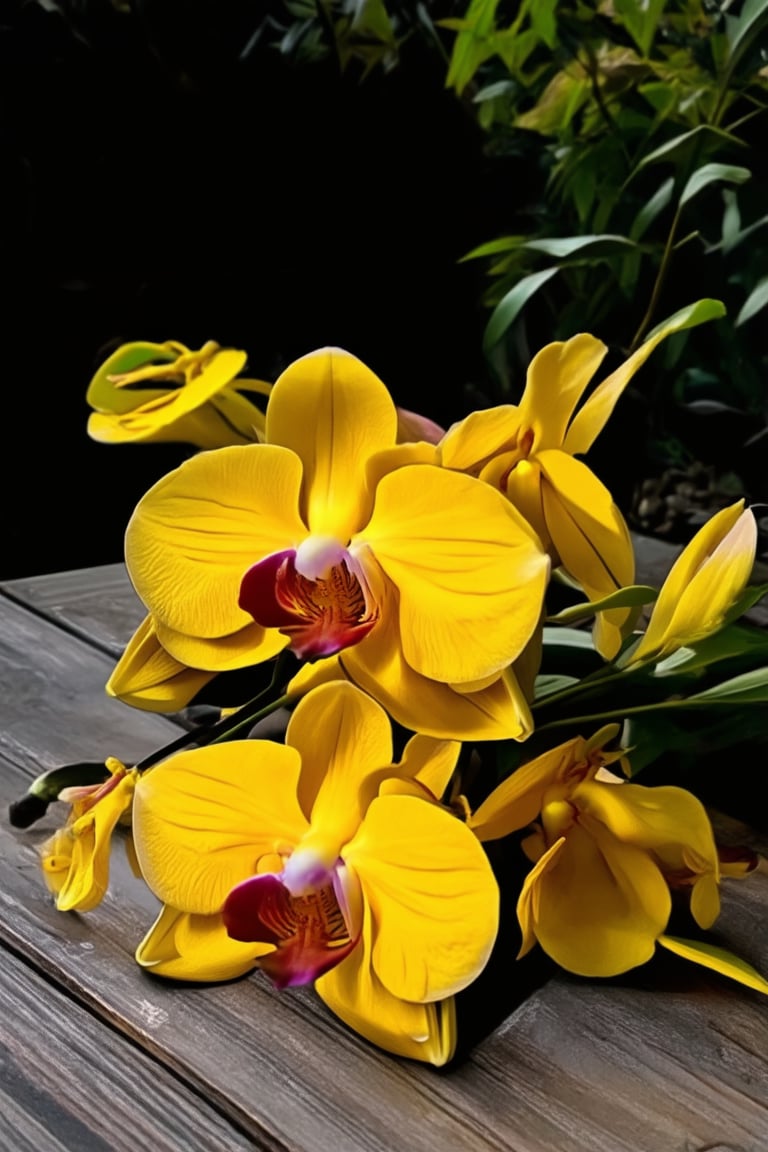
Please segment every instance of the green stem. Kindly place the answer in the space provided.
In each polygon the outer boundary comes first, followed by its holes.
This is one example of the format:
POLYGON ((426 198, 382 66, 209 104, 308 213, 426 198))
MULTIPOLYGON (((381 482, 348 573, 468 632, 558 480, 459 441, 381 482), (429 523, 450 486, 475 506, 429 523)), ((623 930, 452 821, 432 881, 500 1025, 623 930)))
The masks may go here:
MULTIPOLYGON (((570 726, 594 723, 604 724, 613 720, 621 720, 633 715, 672 709, 706 707, 711 706, 720 702, 710 697, 699 701, 692 699, 671 699, 644 705, 631 706, 623 709, 619 709, 565 718, 549 722, 536 728, 537 736, 543 732, 548 730, 570 726)), ((727 704, 732 701, 722 701, 727 704)), ((761 700, 753 703, 763 703, 761 700)))
POLYGON ((678 207, 675 213, 667 238, 662 258, 647 309, 630 345, 629 352, 630 354, 638 348, 650 325, 654 315, 668 271, 680 217, 680 208, 678 207))

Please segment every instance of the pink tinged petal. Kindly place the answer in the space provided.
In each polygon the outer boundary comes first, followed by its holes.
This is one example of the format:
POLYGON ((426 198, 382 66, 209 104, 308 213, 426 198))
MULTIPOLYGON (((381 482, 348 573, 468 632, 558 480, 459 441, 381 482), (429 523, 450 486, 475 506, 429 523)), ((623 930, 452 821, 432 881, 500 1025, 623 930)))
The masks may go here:
POLYGON ((320 562, 320 556, 311 554, 308 547, 318 540, 311 536, 297 549, 274 553, 245 572, 240 588, 239 603, 264 628, 276 628, 289 640, 291 649, 299 658, 309 660, 328 657, 345 648, 360 643, 378 621, 378 611, 371 598, 358 564, 334 541, 334 561, 328 564, 329 549, 324 550, 326 559, 320 562))
POLYGON ((234 939, 275 945, 275 951, 267 954, 258 963, 279 989, 309 983, 339 963, 355 946, 357 940, 351 937, 331 882, 302 896, 293 896, 278 875, 265 874, 247 879, 231 891, 224 904, 222 915, 229 936, 234 939))
POLYGON ((523 426, 534 430, 533 453, 548 448, 560 448, 563 444, 569 422, 578 403, 607 351, 607 346, 589 334, 579 334, 565 342, 555 342, 542 349, 533 359, 528 370, 526 386, 520 405, 520 418, 523 426))
POLYGON ((324 348, 298 359, 286 369, 274 385, 267 408, 266 429, 267 443, 289 447, 303 462, 302 513, 311 532, 336 537, 344 542, 365 524, 370 514, 371 494, 365 481, 365 463, 371 455, 396 444, 397 416, 395 406, 385 386, 367 366, 349 353, 339 348, 324 348))
POLYGON ((398 422, 397 429, 397 437, 398 443, 417 442, 421 441, 436 445, 445 434, 446 430, 427 417, 407 409, 397 407, 398 422))

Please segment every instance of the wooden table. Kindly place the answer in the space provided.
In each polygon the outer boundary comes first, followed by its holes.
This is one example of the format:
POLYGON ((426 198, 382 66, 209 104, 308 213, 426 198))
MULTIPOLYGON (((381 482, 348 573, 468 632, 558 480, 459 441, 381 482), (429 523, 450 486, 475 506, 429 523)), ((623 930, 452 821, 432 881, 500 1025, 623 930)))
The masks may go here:
MULTIPOLYGON (((172 720, 135 711, 106 697, 103 686, 118 653, 142 614, 121 565, 19 580, 0 585, 0 839, 2 843, 0 895, 0 1068, 0 1148, 13 1152, 81 1152, 260 1149, 281 1152, 760 1152, 768 1151, 768 999, 669 956, 625 978, 601 982, 552 974, 528 995, 514 992, 522 969, 508 963, 511 1013, 451 1069, 439 1071, 381 1054, 336 1021, 308 988, 277 993, 259 973, 228 985, 188 987, 155 979, 134 965, 133 952, 154 916, 155 901, 132 875, 116 843, 110 892, 100 907, 85 915, 57 913, 39 872, 36 845, 61 823, 63 806, 53 805, 45 819, 25 832, 8 826, 7 806, 36 774, 58 764, 115 755, 130 763, 170 740, 179 730, 172 720)), ((724 885, 723 933, 733 948, 768 974, 768 874, 724 885)), ((742 841, 751 835, 743 826, 731 831, 742 841)))

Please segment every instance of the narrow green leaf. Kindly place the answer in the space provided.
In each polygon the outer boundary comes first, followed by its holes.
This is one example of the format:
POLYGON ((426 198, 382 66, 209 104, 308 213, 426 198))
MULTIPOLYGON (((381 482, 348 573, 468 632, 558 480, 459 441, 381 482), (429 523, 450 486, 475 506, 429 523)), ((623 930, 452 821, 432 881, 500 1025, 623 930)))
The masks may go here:
POLYGON ((621 235, 602 234, 557 238, 544 238, 527 241, 523 246, 530 250, 540 252, 565 262, 571 259, 580 259, 595 258, 616 253, 635 246, 632 240, 621 235))
POLYGON ((527 239, 525 235, 517 236, 504 236, 480 245, 460 258, 459 263, 473 259, 489 257, 518 249, 524 245, 527 239))
POLYGON ((768 276, 765 276, 759 281, 750 294, 740 310, 733 325, 737 327, 747 322, 768 304, 768 276))
POLYGON ((647 343, 659 333, 665 331, 676 333, 709 321, 722 318, 726 315, 726 309, 722 302, 714 299, 704 298, 680 310, 659 324, 648 334, 644 343, 647 343))
POLYGON ((728 679, 704 691, 693 695, 680 702, 681 706, 695 705, 711 703, 719 704, 752 703, 768 702, 768 667, 761 667, 728 679))
POLYGON ((547 696, 563 690, 572 686, 579 682, 578 677, 565 675, 549 674, 542 674, 536 677, 535 682, 534 697, 537 701, 547 696))
POLYGON ((764 994, 768 994, 768 981, 747 962, 729 951, 712 943, 669 936, 661 935, 657 942, 676 955, 701 965, 764 994))
POLYGON ((734 184, 741 184, 751 178, 752 173, 748 168, 737 166, 714 163, 709 163, 704 165, 692 174, 685 186, 681 195, 679 203, 681 208, 691 201, 695 196, 711 183, 721 181, 734 184))
POLYGON ((677 162, 691 157, 696 149, 716 146, 721 147, 725 143, 746 147, 744 142, 724 130, 703 124, 674 138, 645 156, 638 162, 629 179, 648 166, 660 162, 677 162))
POLYGON ((768 21, 768 0, 745 0, 741 13, 736 20, 730 27, 728 37, 730 48, 730 62, 732 66, 741 55, 748 50, 756 35, 760 32, 762 25, 768 21))
POLYGON ((585 631, 568 627, 554 627, 544 626, 543 631, 543 646, 566 647, 594 650, 591 634, 585 631))
POLYGON ((515 284, 498 303, 493 311, 486 327, 483 339, 483 348, 486 355, 490 354, 491 350, 501 339, 533 295, 559 271, 559 267, 551 267, 526 276, 515 284))

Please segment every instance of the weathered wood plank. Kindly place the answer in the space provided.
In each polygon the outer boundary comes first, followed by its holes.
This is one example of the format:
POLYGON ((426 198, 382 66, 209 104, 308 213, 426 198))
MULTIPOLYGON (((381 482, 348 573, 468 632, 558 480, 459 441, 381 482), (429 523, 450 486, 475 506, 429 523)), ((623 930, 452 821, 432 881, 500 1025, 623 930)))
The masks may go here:
POLYGON ((145 615, 145 611, 131 584, 123 563, 8 581, 0 586, 5 593, 55 621, 63 627, 101 647, 114 657, 118 656, 145 615))
POLYGON ((0 1151, 9 1152, 130 1152, 143 1148, 159 1152, 234 1152, 253 1148, 253 1142, 168 1070, 50 984, 7 950, 0 948, 0 1151))
MULTIPOLYGON (((744 1152, 764 1152, 768 1127, 766 1064, 768 1008, 763 998, 671 961, 630 979, 603 983, 557 978, 532 996, 459 1066, 443 1074, 383 1056, 337 1024, 308 989, 278 994, 260 975, 221 987, 183 988, 155 980, 135 968, 130 955, 153 914, 154 902, 116 856, 110 895, 100 908, 84 917, 56 913, 38 875, 34 843, 57 822, 53 810, 42 826, 24 833, 2 827, 2 890, 0 934, 41 970, 209 1098, 263 1147, 325 1152, 386 1152, 398 1146, 419 1152, 441 1146, 461 1152, 513 1149, 524 1152, 676 1152, 718 1144, 744 1152)), ((0 682, 7 692, 17 683, 47 682, 50 700, 31 740, 26 734, 24 710, 13 709, 15 739, 0 748, 10 755, 0 771, 0 801, 5 804, 37 757, 47 764, 65 716, 69 750, 87 740, 94 711, 66 698, 95 688, 99 675, 82 676, 82 646, 69 637, 58 641, 59 661, 81 672, 63 680, 68 691, 50 691, 50 679, 40 673, 52 642, 43 620, 15 630, 26 642, 0 652, 8 658, 0 682)), ((768 971, 765 876, 756 876, 727 890, 725 923, 732 943, 768 971)), ((124 709, 131 725, 152 718, 124 709)), ((511 963, 509 977, 514 983, 519 970, 511 963)), ((110 726, 99 719, 101 740, 110 726)), ((96 691, 100 712, 107 699, 96 691)))

